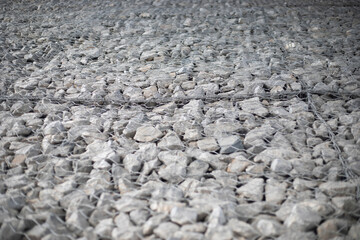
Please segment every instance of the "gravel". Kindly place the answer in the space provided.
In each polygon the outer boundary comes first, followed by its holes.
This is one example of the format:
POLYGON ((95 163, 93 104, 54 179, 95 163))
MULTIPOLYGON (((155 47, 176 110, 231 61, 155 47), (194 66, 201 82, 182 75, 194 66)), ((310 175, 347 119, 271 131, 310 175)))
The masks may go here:
POLYGON ((273 239, 359 239, 360 151, 359 33, 360 29, 358 1, 274 1, 157 1, 51 1, 35 0, 31 1, 1 1, 0 6, 0 171, 0 239, 273 239))

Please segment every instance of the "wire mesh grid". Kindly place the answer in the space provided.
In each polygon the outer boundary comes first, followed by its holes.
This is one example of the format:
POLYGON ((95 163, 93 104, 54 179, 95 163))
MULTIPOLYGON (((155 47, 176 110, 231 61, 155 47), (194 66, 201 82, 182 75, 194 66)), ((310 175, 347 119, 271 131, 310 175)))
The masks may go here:
POLYGON ((1 136, 0 165, 0 236, 5 239, 308 239, 357 238, 360 226, 359 189, 359 67, 357 35, 359 28, 357 1, 304 1, 300 3, 234 1, 227 4, 214 1, 175 3, 152 1, 135 3, 108 1, 104 2, 17 1, 2 5, 1 26, 5 34, 0 39, 2 44, 0 112, 1 136))

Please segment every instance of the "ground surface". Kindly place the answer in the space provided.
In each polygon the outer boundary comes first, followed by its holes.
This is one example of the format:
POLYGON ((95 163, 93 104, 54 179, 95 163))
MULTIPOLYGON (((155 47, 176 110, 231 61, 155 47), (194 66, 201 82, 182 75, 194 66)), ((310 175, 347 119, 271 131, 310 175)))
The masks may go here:
POLYGON ((265 1, 36 1, 0 1, 0 10, 0 239, 282 239, 360 239, 360 205, 359 201, 360 149, 360 5, 358 1, 303 1, 299 2, 265 1))

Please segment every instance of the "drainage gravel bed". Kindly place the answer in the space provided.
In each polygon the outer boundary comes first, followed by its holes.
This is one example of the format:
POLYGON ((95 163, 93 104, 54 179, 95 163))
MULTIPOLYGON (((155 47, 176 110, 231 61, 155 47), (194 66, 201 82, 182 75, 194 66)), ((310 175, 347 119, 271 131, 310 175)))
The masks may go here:
POLYGON ((333 239, 360 240, 360 4, 356 1, 334 1, 306 0, 299 3, 278 1, 189 1, 151 0, 131 1, 40 0, 26 1, 15 0, 0 2, 0 239, 63 240, 72 239, 167 239, 172 240, 215 239, 333 239))

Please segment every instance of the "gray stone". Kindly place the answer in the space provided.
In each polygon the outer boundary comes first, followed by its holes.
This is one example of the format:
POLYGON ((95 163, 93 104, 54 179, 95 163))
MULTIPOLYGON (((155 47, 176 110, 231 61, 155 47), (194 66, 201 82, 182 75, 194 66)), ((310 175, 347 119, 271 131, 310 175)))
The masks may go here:
POLYGON ((342 182, 336 181, 338 182, 330 181, 332 182, 328 182, 320 184, 319 189, 326 194, 331 197, 339 196, 354 195, 355 195, 356 191, 357 183, 355 182, 342 182))
POLYGON ((205 239, 203 234, 201 233, 194 232, 188 231, 182 231, 182 230, 174 233, 173 238, 174 236, 174 239, 191 240, 203 240, 205 239))
POLYGON ((160 223, 158 227, 153 230, 153 231, 155 234, 157 236, 163 239, 167 239, 172 236, 175 232, 179 230, 179 226, 173 223, 169 222, 162 222, 164 223, 160 223))
POLYGON ((277 204, 281 204, 284 199, 286 198, 286 194, 287 184, 286 182, 281 182, 276 180, 272 178, 271 178, 266 181, 265 192, 265 198, 267 202, 269 202, 277 204))
POLYGON ((254 229, 251 225, 245 222, 237 220, 238 219, 230 219, 227 225, 228 225, 231 230, 237 235, 243 237, 247 239, 253 239, 260 235, 259 234, 258 231, 254 229))
POLYGON ((22 229, 19 229, 19 220, 15 218, 10 218, 12 219, 7 219, 6 221, 2 223, 2 225, 0 229, 0 238, 3 239, 12 239, 16 240, 21 239, 22 236, 20 232, 21 232, 22 229))
POLYGON ((194 141, 198 140, 202 138, 202 134, 200 130, 201 129, 196 128, 194 129, 189 129, 185 130, 184 139, 184 140, 189 141, 194 141))
POLYGON ((183 165, 183 166, 187 166, 191 160, 190 157, 188 157, 186 153, 178 150, 174 150, 172 151, 161 151, 158 155, 159 160, 165 164, 165 165, 169 165, 173 163, 177 163, 183 165))
POLYGON ((219 147, 214 137, 208 137, 197 141, 197 145, 200 150, 207 151, 216 151, 220 148, 219 147))
POLYGON ((158 226, 164 221, 167 220, 167 216, 164 214, 157 214, 159 215, 155 215, 149 218, 146 222, 142 227, 142 231, 143 235, 147 236, 148 235, 152 234, 154 229, 158 226))
POLYGON ((234 135, 231 136, 223 137, 222 138, 218 138, 218 142, 221 149, 220 150, 220 154, 228 154, 232 153, 237 152, 244 149, 242 142, 238 136, 234 135))
POLYGON ((69 228, 69 229, 74 230, 82 231, 89 226, 86 215, 80 211, 74 211, 66 221, 66 223, 69 228))
POLYGON ((143 161, 141 160, 137 154, 129 154, 124 158, 123 162, 125 169, 130 173, 139 172, 141 169, 143 165, 143 161))
POLYGON ((112 218, 107 218, 109 219, 104 219, 99 222, 96 226, 94 230, 95 233, 101 238, 111 238, 112 234, 112 232, 115 226, 112 218))
POLYGON ((273 219, 257 219, 255 225, 256 229, 259 231, 262 236, 267 237, 276 237, 280 235, 283 231, 283 226, 277 221, 273 219))
POLYGON ((281 236, 276 239, 279 240, 290 240, 288 239, 297 240, 316 240, 317 238, 317 237, 314 232, 305 232, 299 231, 289 230, 285 232, 287 233, 282 234, 281 236))
POLYGON ((290 161, 281 159, 274 159, 271 164, 271 170, 280 175, 288 175, 292 169, 292 165, 290 161))
POLYGON ((123 197, 115 202, 114 205, 114 206, 118 211, 127 213, 132 211, 138 209, 146 208, 148 204, 147 201, 136 199, 135 199, 131 197, 123 197))
POLYGON ((337 237, 341 237, 346 236, 349 225, 347 221, 343 219, 328 219, 319 226, 317 227, 317 231, 318 239, 322 240, 333 239, 337 237))
POLYGON ((138 128, 137 127, 136 133, 134 137, 135 140, 141 142, 150 142, 158 139, 163 135, 161 131, 151 126, 142 126, 138 128))
POLYGON ((196 223, 198 214, 197 213, 195 210, 187 208, 175 207, 171 210, 170 217, 171 221, 180 225, 182 225, 196 223))
POLYGON ((158 172, 160 177, 167 181, 171 183, 177 184, 181 182, 185 179, 186 175, 186 166, 182 165, 184 164, 175 163, 171 163, 165 167, 160 168, 160 169, 158 172))
POLYGON ((200 180, 203 176, 208 170, 210 166, 209 164, 203 161, 199 160, 194 160, 187 168, 187 176, 193 178, 200 180))
POLYGON ((221 207, 218 206, 214 208, 209 216, 208 220, 209 224, 208 225, 208 229, 210 228, 214 228, 221 225, 224 225, 227 221, 226 217, 221 207))
POLYGON ((246 184, 237 189, 236 191, 240 198, 244 198, 253 201, 262 201, 264 193, 264 179, 260 178, 256 178, 249 180, 246 184))
POLYGON ((288 160, 299 157, 299 153, 291 149, 281 148, 275 147, 277 148, 270 147, 263 151, 254 158, 254 162, 263 162, 267 164, 270 164, 273 160, 278 158, 279 159, 288 160))
POLYGON ((357 224, 353 224, 350 229, 348 233, 348 235, 351 240, 355 240, 360 238, 360 223, 355 223, 357 224))
POLYGON ((105 160, 117 163, 120 161, 120 157, 117 153, 113 148, 113 142, 111 141, 107 141, 107 142, 100 140, 95 140, 90 144, 86 147, 86 151, 84 155, 84 156, 88 157, 93 161, 95 162, 105 160))
POLYGON ((5 181, 5 184, 7 188, 19 188, 27 185, 28 183, 29 185, 29 177, 24 174, 20 174, 22 175, 16 175, 12 176, 5 181))
POLYGON ((32 105, 31 103, 21 102, 16 102, 11 106, 10 111, 13 115, 18 116, 22 115, 22 114, 31 112, 33 109, 32 105))
MULTIPOLYGON (((96 208, 90 215, 89 219, 88 217, 88 221, 92 226, 96 227, 97 224, 101 221, 108 218, 112 217, 110 213, 104 208, 96 208)), ((80 212, 80 214, 84 214, 82 213, 80 212)))
POLYGON ((258 97, 255 97, 250 99, 244 100, 240 102, 239 103, 242 109, 247 112, 258 115, 259 116, 264 117, 268 114, 268 110, 262 105, 258 97))
POLYGON ((184 147, 184 145, 180 139, 175 132, 171 132, 171 131, 164 136, 158 144, 158 147, 163 150, 182 150, 184 147))
POLYGON ((353 196, 345 196, 343 197, 333 197, 332 199, 332 203, 339 209, 346 212, 357 212, 360 210, 360 206, 359 206, 353 196))
POLYGON ((209 228, 205 234, 205 237, 208 239, 215 240, 219 239, 224 240, 229 240, 233 239, 233 233, 231 229, 227 226, 215 226, 217 227, 209 228))
POLYGON ((285 226, 294 230, 301 231, 308 231, 312 230, 317 227, 321 220, 322 219, 319 213, 318 213, 313 209, 308 206, 301 204, 295 204, 297 205, 293 206, 290 213, 286 219, 284 223, 285 226))
POLYGON ((43 131, 43 134, 46 135, 54 135, 58 133, 66 131, 65 130, 64 125, 59 121, 55 121, 53 122, 52 122, 46 125, 46 126, 43 131))
POLYGON ((132 222, 134 222, 137 226, 141 226, 147 221, 150 216, 150 212, 148 210, 144 209, 136 209, 132 211, 131 211, 129 215, 132 222))

